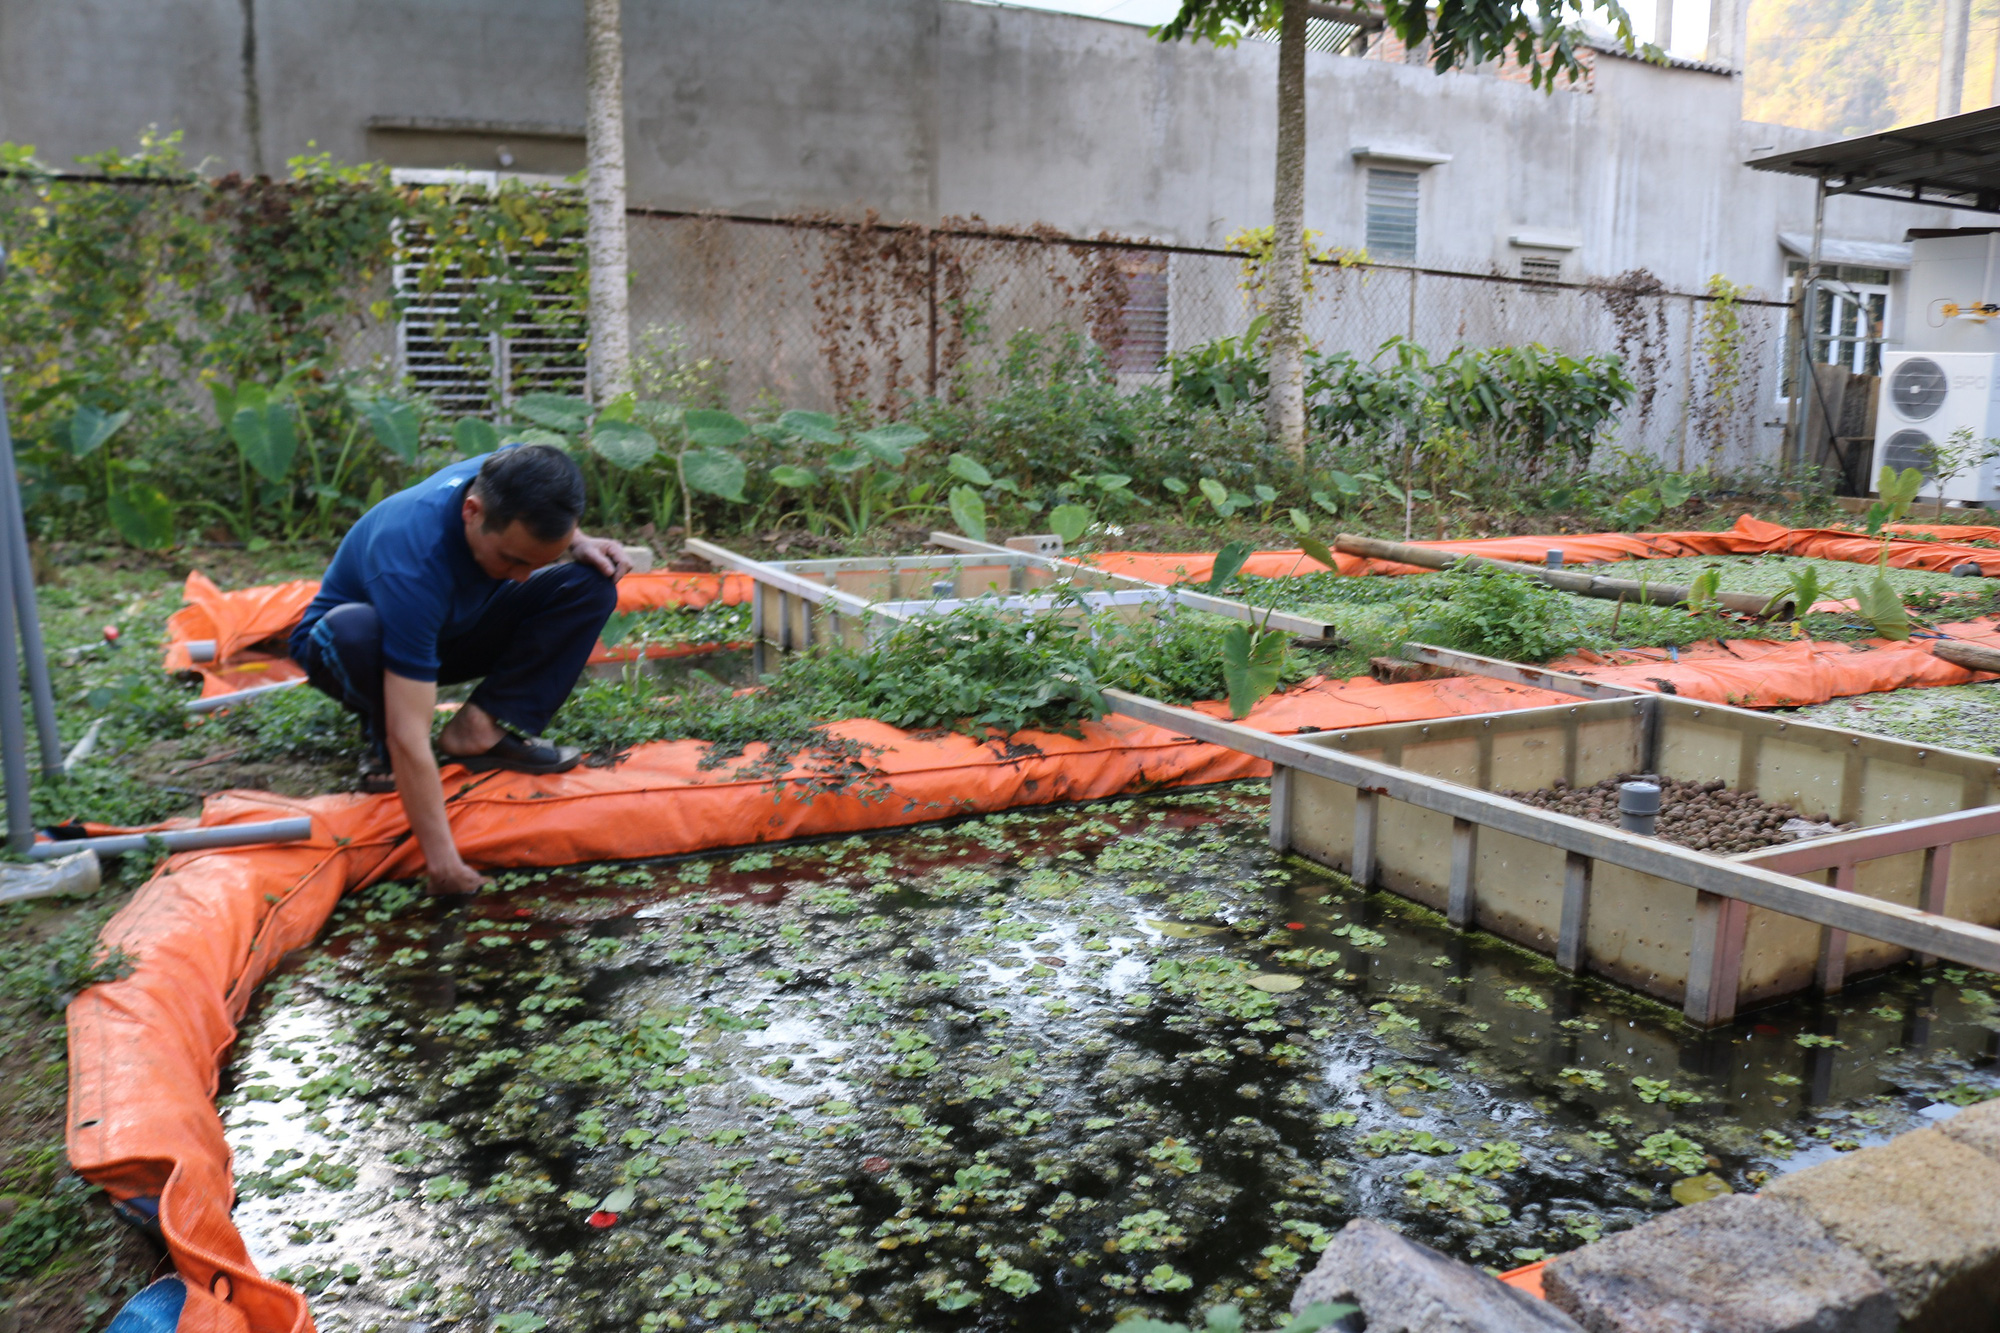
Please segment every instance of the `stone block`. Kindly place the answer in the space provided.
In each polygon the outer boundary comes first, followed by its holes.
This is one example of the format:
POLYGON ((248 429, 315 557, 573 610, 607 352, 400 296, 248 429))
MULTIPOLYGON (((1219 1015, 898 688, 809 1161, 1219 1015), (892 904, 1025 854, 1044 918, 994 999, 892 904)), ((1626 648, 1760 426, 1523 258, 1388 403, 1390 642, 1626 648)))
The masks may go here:
POLYGON ((653 571, 656 564, 656 555, 651 547, 643 545, 621 544, 622 550, 635 573, 645 573, 653 571))
POLYGON ((1337 1235, 1293 1297, 1293 1313, 1322 1302, 1348 1302, 1360 1306, 1368 1333, 1578 1333, 1576 1325, 1549 1305, 1371 1220, 1355 1219, 1337 1235))
POLYGON ((1938 1130, 1924 1129, 1776 1180, 1765 1187, 1765 1197, 1797 1206, 1836 1240, 1865 1258, 1893 1292, 1907 1333, 1971 1333, 2000 1329, 2000 1162, 1938 1130))
POLYGON ((1963 1109, 1942 1123, 1938 1129, 1948 1137, 1976 1150, 1995 1160, 2000 1162, 2000 1100, 1989 1100, 1963 1109))
POLYGON ((1831 1241, 1824 1230, 1791 1205, 1737 1195, 1692 1205, 1549 1262, 1542 1275, 1547 1300, 1573 1318, 1588 1333, 1896 1333, 1897 1307, 1886 1285, 1859 1256, 1831 1241))

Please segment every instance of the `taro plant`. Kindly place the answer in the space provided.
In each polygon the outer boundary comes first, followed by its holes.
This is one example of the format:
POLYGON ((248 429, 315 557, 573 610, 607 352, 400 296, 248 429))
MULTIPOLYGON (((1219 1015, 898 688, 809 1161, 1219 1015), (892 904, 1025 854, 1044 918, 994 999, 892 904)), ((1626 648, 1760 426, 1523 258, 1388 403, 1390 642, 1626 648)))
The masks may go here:
POLYGON ((1887 558, 1891 536, 1883 530, 1887 525, 1899 521, 1908 511, 1923 483, 1923 473, 1914 467, 1900 471, 1885 465, 1878 480, 1878 501, 1870 507, 1865 517, 1865 529, 1869 536, 1881 536, 1881 541, 1875 573, 1867 583, 1855 586, 1852 592, 1859 615, 1874 628, 1878 636, 1893 641, 1906 641, 1910 636, 1910 618, 1899 594, 1887 577, 1887 558))
MULTIPOLYGON (((1259 703, 1276 690, 1284 674, 1290 638, 1289 631, 1270 629, 1269 622, 1276 608, 1275 599, 1259 623, 1239 622, 1230 626, 1222 635, 1221 650, 1224 678, 1232 718, 1242 719, 1259 703)), ((1218 551, 1205 589, 1216 594, 1238 575, 1254 548, 1249 542, 1231 542, 1218 551)), ((1322 543, 1302 531, 1300 538, 1303 554, 1293 569, 1308 556, 1331 570, 1338 570, 1332 552, 1322 543)))
POLYGON ((831 528, 850 536, 905 514, 933 512, 940 506, 931 498, 937 486, 931 481, 912 482, 903 470, 910 450, 929 439, 928 431, 900 422, 850 433, 830 414, 790 410, 756 432, 766 438, 810 448, 812 466, 786 463, 771 468, 771 481, 798 494, 798 508, 792 511, 816 535, 831 528))
MULTIPOLYGON (((171 502, 157 487, 139 477, 145 466, 136 461, 118 459, 106 446, 133 416, 129 409, 107 412, 87 402, 79 402, 61 434, 70 457, 80 463, 94 456, 100 457, 107 510, 114 527, 129 544, 142 549, 160 549, 172 543, 174 530, 171 502)), ((74 502, 85 497, 81 486, 60 487, 57 496, 74 502)))
POLYGON ((646 479, 646 469, 664 454, 672 459, 672 469, 661 470, 656 513, 662 518, 672 515, 678 501, 687 531, 695 530, 694 497, 697 493, 744 504, 748 467, 732 449, 749 435, 749 427, 730 413, 639 400, 627 393, 595 410, 584 398, 555 394, 528 394, 512 405, 515 416, 531 424, 510 436, 524 443, 549 443, 604 465, 598 483, 601 510, 613 520, 629 518, 637 506, 636 491, 646 479))
POLYGON ((234 514, 215 501, 194 501, 193 508, 210 510, 249 544, 261 543, 255 532, 259 517, 276 508, 286 538, 332 534, 342 517, 363 511, 381 498, 386 482, 378 468, 369 491, 360 497, 349 493, 364 465, 377 461, 361 444, 364 428, 388 454, 405 467, 416 464, 422 445, 422 421, 415 403, 350 387, 332 402, 346 408, 345 414, 322 402, 320 424, 330 429, 325 439, 303 397, 314 362, 295 365, 272 383, 210 381, 208 385, 223 432, 236 447, 240 512, 234 514), (306 469, 302 484, 291 475, 302 458, 306 469))

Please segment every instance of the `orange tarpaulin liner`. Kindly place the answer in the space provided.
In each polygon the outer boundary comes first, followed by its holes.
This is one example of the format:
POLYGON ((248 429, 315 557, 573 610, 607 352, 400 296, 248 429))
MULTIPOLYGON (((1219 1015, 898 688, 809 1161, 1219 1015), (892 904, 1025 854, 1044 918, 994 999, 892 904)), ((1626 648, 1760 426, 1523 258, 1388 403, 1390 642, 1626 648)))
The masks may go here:
MULTIPOLYGON (((175 673, 194 671, 201 675, 204 697, 300 678, 304 672, 284 654, 250 651, 252 645, 289 634, 318 590, 318 581, 301 580, 224 592, 198 571, 189 574, 182 592, 186 605, 168 618, 164 670, 175 673), (213 661, 196 664, 188 654, 188 643, 211 639, 215 645, 213 661)), ((731 606, 749 601, 751 581, 747 575, 653 571, 627 575, 619 584, 618 613, 681 607, 699 609, 719 600, 731 606)), ((605 651, 600 647, 592 661, 630 660, 640 654, 635 649, 605 651)), ((660 648, 647 651, 649 657, 679 656, 700 648, 660 648)))
MULTIPOLYGON (((89 988, 70 1005, 70 1162, 117 1198, 158 1197, 162 1230, 189 1291, 180 1333, 308 1333, 312 1320, 300 1293, 259 1276, 229 1216, 233 1193, 231 1158, 213 1102, 222 1062, 255 989, 286 952, 313 940, 342 892, 422 868, 396 797, 328 796, 299 802, 255 793, 228 793, 207 803, 204 824, 240 823, 304 813, 313 817, 313 839, 289 845, 174 855, 105 928, 103 939, 137 959, 131 976, 89 988)), ((453 834, 470 861, 486 867, 530 867, 690 853, 811 836, 891 828, 957 815, 1264 776, 1267 763, 1116 716, 1084 727, 1076 738, 1025 732, 1026 752, 957 735, 920 738, 873 721, 842 722, 830 730, 875 749, 880 789, 870 801, 854 790, 804 800, 796 791, 733 776, 761 755, 753 745, 733 770, 703 770, 700 742, 644 744, 617 765, 549 777, 445 771, 453 834)), ((1559 664, 1583 674, 1719 702, 1790 705, 1910 685, 1954 684, 1984 678, 1934 658, 1922 644, 1791 642, 1697 645, 1670 662, 1664 653, 1624 651, 1559 664)), ((1570 697, 1475 676, 1401 684, 1319 679, 1262 702, 1247 721, 1273 733, 1348 727, 1549 705, 1570 697)), ((175 642, 211 636, 247 645, 275 632, 292 585, 225 594, 190 578, 190 610, 207 617, 199 633, 186 621, 175 642)), ((627 580, 637 605, 681 605, 694 596, 739 600, 748 590, 738 576, 640 575, 627 580)), ((1750 544, 1853 542, 1852 533, 1801 533, 1745 519, 1734 533, 1610 539, 1670 555, 1682 537, 1750 544)), ((2000 643, 2000 626, 1987 620, 1954 627, 1954 637, 2000 643)), ((1530 547, 1593 539, 1526 539, 1530 547)), ((1195 564, 1213 556, 1152 557, 1195 564)))

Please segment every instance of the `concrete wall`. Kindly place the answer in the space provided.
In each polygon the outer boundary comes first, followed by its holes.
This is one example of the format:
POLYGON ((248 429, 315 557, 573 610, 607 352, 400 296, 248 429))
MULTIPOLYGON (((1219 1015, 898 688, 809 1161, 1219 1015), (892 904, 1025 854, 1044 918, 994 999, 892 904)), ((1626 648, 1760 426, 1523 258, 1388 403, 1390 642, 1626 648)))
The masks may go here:
MULTIPOLYGON (((955 214, 1208 245, 1269 218, 1276 47, 1255 40, 1229 50, 1155 43, 1133 25, 949 0, 630 0, 626 7, 630 196, 636 205, 772 215, 818 209, 924 221, 955 214)), ((295 0, 0 0, 0 138, 36 144, 51 162, 129 142, 148 123, 185 129, 190 154, 229 169, 274 169, 312 142, 346 160, 419 150, 417 137, 369 131, 370 121, 491 123, 500 129, 458 131, 470 166, 491 167, 512 126, 579 136, 583 113, 581 7, 570 0, 358 0, 334 6, 295 0)), ((1583 243, 1565 262, 1565 276, 1608 276, 1643 267, 1683 291, 1720 272, 1774 294, 1783 286, 1777 231, 1811 229, 1811 186, 1740 167, 1756 149, 1802 146, 1816 135, 1740 121, 1740 79, 1702 70, 1599 57, 1594 92, 1541 93, 1505 79, 1316 53, 1309 56, 1309 224, 1349 247, 1363 242, 1365 169, 1349 154, 1361 144, 1451 155, 1424 172, 1421 263, 1456 268, 1519 264, 1506 238, 1523 228, 1574 233, 1583 243)), ((1953 214, 1841 199, 1829 207, 1830 235, 1896 241, 1908 226, 1950 225, 1953 214)), ((418 163, 436 165, 436 134, 418 163)))

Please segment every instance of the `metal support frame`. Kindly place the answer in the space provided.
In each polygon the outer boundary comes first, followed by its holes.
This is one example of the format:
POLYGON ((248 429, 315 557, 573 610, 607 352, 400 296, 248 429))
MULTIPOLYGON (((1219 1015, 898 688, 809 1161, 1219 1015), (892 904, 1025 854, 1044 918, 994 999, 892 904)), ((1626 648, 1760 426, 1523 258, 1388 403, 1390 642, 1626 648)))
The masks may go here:
POLYGON ((1365 888, 1375 877, 1380 798, 1385 797, 1562 849, 1570 858, 1563 917, 1564 953, 1580 962, 1588 927, 1589 877, 1575 873, 1576 860, 1600 861, 1689 886, 1700 891, 1691 954, 1690 1008, 1733 1012, 1734 997, 1717 994, 1716 980, 1725 975, 1733 993, 1735 970, 1724 966, 1732 949, 1732 912, 1713 900, 1763 908, 1845 932, 1986 970, 2000 969, 2000 931, 1771 870, 1758 858, 1831 852, 1837 860, 1856 861, 1912 849, 1898 841, 1915 838, 1937 844, 1996 831, 1983 821, 2000 822, 2000 808, 1949 815, 1726 859, 1525 805, 1500 796, 1295 738, 1278 736, 1114 689, 1106 693, 1116 713, 1356 788, 1354 879, 1365 888))
POLYGON ((1806 395, 1809 391, 1818 393, 1812 351, 1817 309, 1817 299, 1822 256, 1827 178, 1822 173, 1816 181, 1813 238, 1807 269, 1799 298, 1800 339, 1797 350, 1798 364, 1793 398, 1795 417, 1789 471, 1802 470, 1806 461, 1806 439, 1811 413, 1806 395))
POLYGON ((1038 555, 941 531, 929 534, 931 544, 969 554, 1014 556, 1035 567, 1070 577, 1085 575, 1118 588, 1132 590, 1157 590, 1165 588, 1180 606, 1281 630, 1306 639, 1339 639, 1338 626, 1281 611, 1269 612, 1234 600, 1188 590, 1185 586, 1163 585, 1101 569, 1081 561, 1038 555))
POLYGON ((40 768, 45 777, 56 778, 63 773, 60 739, 57 730, 20 495, 3 386, 0 386, 0 780, 4 780, 9 846, 16 854, 26 852, 34 841, 25 725, 21 697, 21 668, 24 663, 39 745, 40 768))

